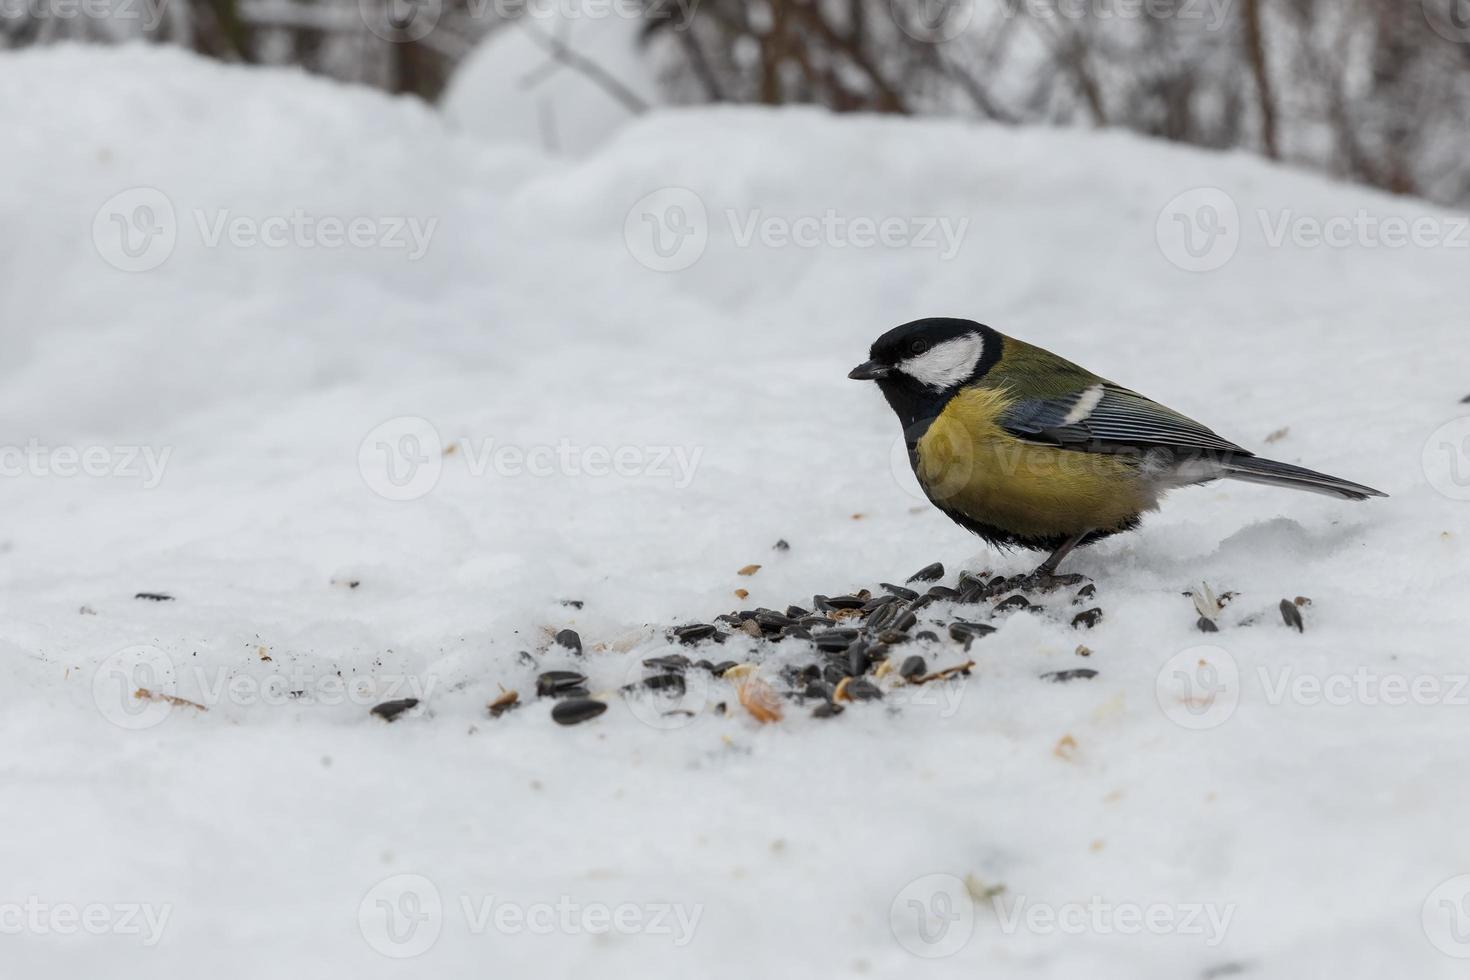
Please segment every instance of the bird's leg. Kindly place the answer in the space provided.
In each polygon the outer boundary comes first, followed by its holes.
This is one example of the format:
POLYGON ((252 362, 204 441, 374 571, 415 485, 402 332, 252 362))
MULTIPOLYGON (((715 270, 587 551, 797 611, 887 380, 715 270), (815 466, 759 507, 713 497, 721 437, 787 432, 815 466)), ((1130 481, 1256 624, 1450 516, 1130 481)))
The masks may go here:
POLYGON ((1024 581, 1026 585, 1043 589, 1052 589, 1081 583, 1085 577, 1078 575, 1057 575, 1056 571, 1061 562, 1086 538, 1090 530, 1076 535, 1063 543, 1024 581))

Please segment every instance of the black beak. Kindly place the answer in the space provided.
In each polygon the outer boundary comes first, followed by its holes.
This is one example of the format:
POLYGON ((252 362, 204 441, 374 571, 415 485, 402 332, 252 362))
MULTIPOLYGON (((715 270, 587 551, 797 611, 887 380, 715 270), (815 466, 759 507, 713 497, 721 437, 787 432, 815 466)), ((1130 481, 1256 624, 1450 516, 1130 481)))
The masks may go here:
POLYGON ((869 360, 850 371, 848 375, 850 379, 863 381, 876 380, 886 377, 892 372, 892 368, 873 360, 869 360))

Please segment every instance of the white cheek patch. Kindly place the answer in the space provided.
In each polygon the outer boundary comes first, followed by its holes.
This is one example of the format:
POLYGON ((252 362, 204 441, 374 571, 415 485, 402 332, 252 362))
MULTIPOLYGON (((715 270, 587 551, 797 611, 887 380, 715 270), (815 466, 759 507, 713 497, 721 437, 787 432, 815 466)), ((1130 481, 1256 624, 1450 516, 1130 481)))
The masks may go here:
POLYGON ((925 385, 938 390, 947 389, 968 379, 974 372, 984 353, 984 342, 979 334, 970 334, 941 343, 921 355, 907 359, 898 365, 898 369, 925 385))

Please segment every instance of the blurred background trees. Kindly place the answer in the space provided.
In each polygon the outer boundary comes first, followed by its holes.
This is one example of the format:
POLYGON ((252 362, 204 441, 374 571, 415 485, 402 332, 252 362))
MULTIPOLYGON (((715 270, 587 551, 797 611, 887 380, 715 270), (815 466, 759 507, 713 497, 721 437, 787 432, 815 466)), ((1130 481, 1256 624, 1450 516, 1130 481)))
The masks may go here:
POLYGON ((1246 150, 1382 188, 1457 205, 1470 204, 1470 0, 754 0, 0 0, 0 46, 13 48, 69 40, 111 43, 134 40, 176 44, 224 61, 295 66, 339 79, 436 100, 466 55, 501 32, 517 32, 542 53, 546 67, 527 73, 523 85, 533 91, 540 73, 576 72, 632 112, 648 101, 620 78, 625 65, 588 39, 614 21, 658 84, 659 99, 673 103, 808 104, 832 110, 976 118, 1002 124, 1107 126, 1211 148, 1246 150))

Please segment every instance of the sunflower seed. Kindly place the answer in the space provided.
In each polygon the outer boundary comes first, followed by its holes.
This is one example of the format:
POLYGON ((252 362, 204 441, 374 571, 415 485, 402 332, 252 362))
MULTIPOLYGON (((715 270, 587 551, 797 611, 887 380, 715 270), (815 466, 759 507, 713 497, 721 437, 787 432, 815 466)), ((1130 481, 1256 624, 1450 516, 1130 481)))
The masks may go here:
POLYGON ((849 673, 854 676, 860 676, 868 671, 872 665, 872 660, 868 655, 866 645, 861 639, 853 643, 847 652, 847 668, 849 673))
POLYGON ((693 644, 712 637, 717 631, 717 627, 712 624, 695 623, 675 628, 672 633, 674 637, 680 644, 693 644))
POLYGON ((808 683, 803 690, 803 696, 810 699, 830 701, 834 695, 835 689, 832 685, 820 680, 815 680, 808 683))
POLYGON ((716 676, 723 677, 726 672, 740 665, 736 662, 727 660, 718 663, 713 666, 712 671, 716 676))
POLYGON ((1218 632, 1219 628, 1215 621, 1207 617, 1202 616, 1197 620, 1196 627, 1202 632, 1218 632))
POLYGON ((888 583, 881 583, 880 587, 891 594, 905 600, 912 600, 918 597, 919 593, 913 590, 900 586, 888 583))
POLYGON ((811 631, 804 627, 799 625, 793 625, 782 630, 779 636, 785 638, 792 638, 809 640, 813 637, 811 631))
POLYGON ((648 668, 668 672, 676 672, 681 673, 691 665, 689 658, 679 654, 673 654, 654 657, 643 660, 643 665, 648 668))
POLYGON ((982 638, 996 631, 996 627, 985 624, 970 623, 962 621, 957 621, 949 625, 948 631, 951 638, 964 643, 966 650, 975 639, 982 638))
POLYGON ((868 595, 860 593, 856 595, 848 595, 829 597, 825 598, 829 608, 836 610, 850 609, 857 610, 862 608, 868 600, 868 595))
POLYGON ((945 570, 943 564, 939 562, 935 562, 921 569, 905 581, 909 583, 917 581, 922 582, 933 582, 944 578, 945 570))
POLYGON ((551 716, 556 723, 563 725, 574 725, 594 718, 605 712, 608 706, 605 702, 583 698, 559 701, 552 709, 551 716))
POLYGON ((831 718, 841 714, 845 710, 842 705, 837 704, 827 701, 817 706, 812 713, 812 718, 831 718))
POLYGON ((788 617, 797 620, 799 620, 810 615, 809 611, 797 605, 789 605, 784 613, 788 617))
POLYGON ((779 539, 773 547, 773 550, 782 551, 782 552, 790 550, 790 544, 784 539, 779 539))
POLYGON ((578 672, 562 670, 545 671, 538 676, 536 682, 536 690, 539 697, 553 697, 562 696, 569 691, 581 688, 587 681, 586 676, 578 672))
POLYGON ((419 699, 413 698, 406 698, 382 702, 371 709, 372 714, 388 722, 392 722, 403 713, 419 704, 419 699))
POLYGON ((877 641, 888 646, 909 642, 912 638, 905 633, 900 632, 896 629, 887 629, 880 633, 876 637, 877 641))
POLYGON ((570 629, 564 629, 555 634, 555 643, 578 655, 583 653, 582 641, 578 633, 570 629))
POLYGON ((1008 611, 1014 609, 1028 609, 1032 607, 1032 603, 1023 596, 1018 594, 1010 597, 996 604, 995 608, 997 612, 1008 611))
POLYGON ((686 683, 684 678, 681 674, 673 673, 655 675, 638 682, 625 685, 620 689, 625 693, 635 693, 641 690, 656 691, 672 691, 680 696, 686 691, 686 683))
POLYGON ((156 602, 175 601, 175 597, 169 594, 149 592, 140 592, 135 595, 135 599, 152 601, 156 602))
POLYGON ((834 693, 834 700, 861 701, 880 700, 883 696, 881 689, 872 683, 860 677, 854 677, 843 680, 834 693))
POLYGON ((916 639, 922 641, 936 642, 940 639, 937 634, 928 630, 917 632, 916 639))
POLYGON ((874 633, 883 631, 895 623, 902 613, 901 601, 895 598, 877 608, 867 619, 865 625, 869 631, 874 633))
POLYGON ((905 659, 899 669, 900 676, 906 679, 910 679, 921 676, 927 673, 927 665, 925 659, 918 655, 911 655, 905 659))
POLYGON ((1093 597, 1096 593, 1096 584, 1089 583, 1078 590, 1073 600, 1079 602, 1093 597))
POLYGON ((1103 618, 1103 611, 1099 606, 1079 613, 1071 619, 1072 628, 1094 628, 1103 618))
POLYGON ((755 621, 761 628, 763 632, 777 632, 786 627, 796 625, 796 619, 783 615, 772 610, 762 610, 757 613, 755 621))
POLYGON ((942 600, 944 601, 953 600, 959 597, 959 593, 954 589, 944 586, 933 586, 927 591, 926 595, 933 600, 942 600))
POLYGON ((1280 610, 1282 618, 1287 626, 1295 628, 1300 632, 1304 632, 1304 622, 1297 605, 1286 598, 1280 601, 1280 610))

